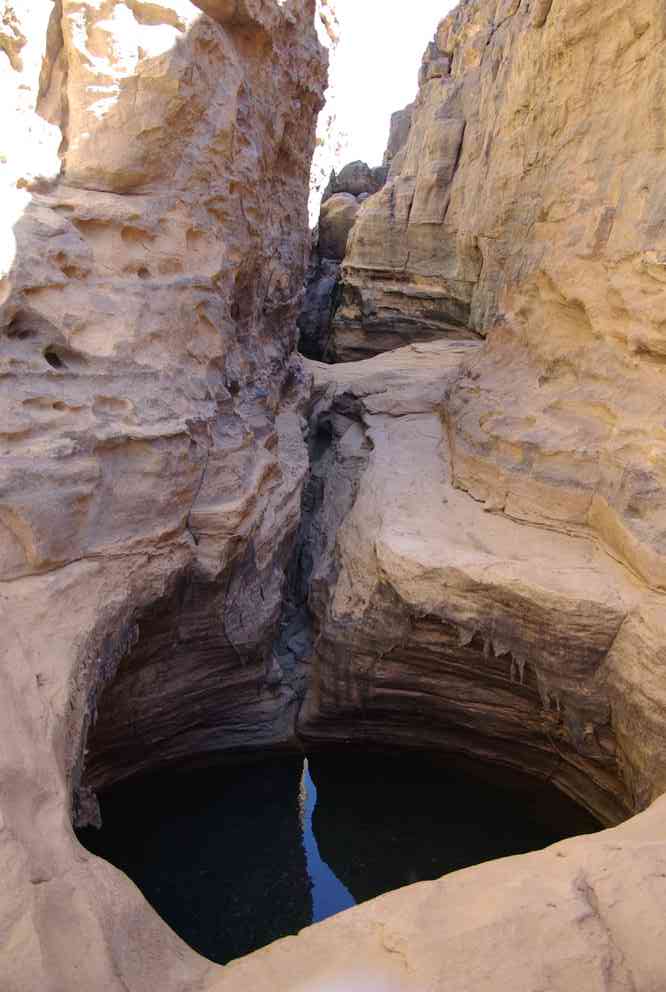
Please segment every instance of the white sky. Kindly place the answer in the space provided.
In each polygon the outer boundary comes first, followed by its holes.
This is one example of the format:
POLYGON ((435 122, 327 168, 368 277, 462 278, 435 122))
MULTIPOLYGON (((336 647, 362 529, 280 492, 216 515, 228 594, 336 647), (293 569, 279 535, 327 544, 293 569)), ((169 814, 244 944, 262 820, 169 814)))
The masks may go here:
POLYGON ((417 75, 426 46, 432 39, 439 21, 453 8, 457 0, 336 0, 336 8, 341 27, 340 42, 332 57, 332 103, 337 114, 338 125, 350 138, 338 167, 348 161, 362 159, 372 166, 381 164, 387 140, 391 113, 412 101, 417 91, 417 75))

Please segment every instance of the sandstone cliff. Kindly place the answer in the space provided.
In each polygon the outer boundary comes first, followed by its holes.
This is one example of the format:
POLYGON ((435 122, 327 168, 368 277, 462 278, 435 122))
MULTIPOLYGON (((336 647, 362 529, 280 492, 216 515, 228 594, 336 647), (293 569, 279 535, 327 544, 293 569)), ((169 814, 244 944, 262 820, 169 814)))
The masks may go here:
POLYGON ((509 717, 516 698, 532 694, 543 744, 574 791, 610 818, 644 807, 665 788, 666 684, 660 676, 664 655, 666 404, 664 397, 661 257, 664 251, 661 56, 665 25, 661 6, 653 2, 596 4, 566 0, 549 4, 469 0, 443 21, 425 55, 407 148, 394 159, 386 187, 364 204, 356 220, 343 264, 342 300, 333 323, 334 352, 346 358, 384 350, 410 338, 441 339, 434 351, 396 353, 396 366, 368 363, 317 371, 338 462, 347 457, 335 417, 351 413, 372 451, 368 471, 358 476, 358 499, 343 524, 313 600, 320 627, 320 678, 313 681, 306 719, 323 721, 333 735, 362 711, 373 724, 403 721, 390 732, 409 740, 413 724, 398 715, 411 705, 400 691, 424 693, 435 715, 462 707, 454 722, 458 743, 488 754, 494 747, 485 733, 475 742, 475 729, 484 726, 508 761, 515 742, 493 722, 511 721, 521 741, 532 735, 527 710, 509 717), (475 683, 474 716, 462 687, 443 686, 458 670, 462 652, 446 645, 456 635, 471 653, 462 681, 475 683), (520 686, 501 707, 490 685, 497 676, 520 686), (342 703, 332 684, 343 681, 353 652, 353 688, 342 703), (593 780, 612 801, 584 794, 593 780))
POLYGON ((466 0, 445 20, 425 55, 416 105, 394 125, 408 145, 390 150, 390 182, 362 204, 345 257, 343 298, 333 326, 338 357, 354 359, 410 344, 367 361, 302 365, 293 353, 305 258, 307 175, 323 75, 310 0, 30 0, 4 3, 0 9, 0 82, 10 110, 1 156, 7 192, 0 290, 0 401, 2 405, 0 719, 0 977, 3 990, 306 992, 336 987, 391 990, 657 990, 664 987, 666 720, 664 565, 663 223, 664 13, 658 0, 466 0), (608 824, 639 813, 613 830, 398 891, 220 970, 198 957, 168 930, 124 876, 77 845, 71 819, 95 820, 95 789, 148 768, 295 744, 303 652, 311 666, 297 734, 311 744, 434 746, 526 769, 576 797, 608 824), (289 611, 280 626, 289 569, 296 607, 307 593, 315 638, 291 647, 289 611))
POLYGON ((306 259, 307 183, 325 71, 313 28, 314 0, 161 0, 149 3, 132 0, 4 2, 0 30, 3 105, 11 110, 3 147, 3 269, 0 287, 0 401, 3 449, 0 490, 0 658, 0 861, 3 866, 0 985, 6 991, 183 987, 208 968, 175 940, 120 873, 82 851, 72 834, 70 806, 81 823, 97 817, 93 789, 141 769, 228 751, 291 746, 300 674, 281 670, 273 653, 308 456, 302 437, 303 375, 294 359, 295 321, 306 259))
MULTIPOLYGON (((611 824, 650 806, 666 789, 665 457, 662 301, 663 72, 664 17, 660 4, 468 0, 442 22, 424 60, 406 147, 393 157, 386 187, 363 204, 349 238, 328 352, 344 364, 311 366, 318 506, 310 530, 316 552, 310 594, 316 634, 312 676, 298 726, 307 742, 423 744, 523 768, 554 783, 611 824)), ((484 965, 467 971, 456 949, 468 937, 457 930, 433 960, 460 960, 460 971, 447 972, 444 988, 598 987, 579 960, 570 980, 562 954, 549 946, 541 971, 527 952, 512 979, 484 965)), ((602 988, 658 988, 664 981, 660 941, 652 930, 638 968, 599 967, 602 988)), ((583 895, 604 927, 611 917, 583 868, 565 884, 583 895)), ((613 885, 624 885, 601 836, 596 849, 613 885)), ((523 919, 509 910, 495 934, 523 919)), ((410 971, 414 941, 399 943, 410 971)), ((415 965, 414 988, 433 972, 415 965)), ((477 933, 472 958, 489 944, 477 933)), ((653 810, 641 823, 658 825, 653 810)), ((604 940, 619 936, 613 922, 604 940)), ((412 987, 406 974, 395 987, 412 987)))
POLYGON ((499 314, 521 314, 531 326, 568 320, 612 340, 627 338, 626 325, 633 324, 634 353, 648 356, 654 349, 654 319, 648 302, 659 283, 662 170, 659 161, 662 129, 659 120, 661 9, 649 0, 638 3, 629 15, 623 0, 599 6, 584 0, 560 3, 519 0, 467 0, 445 19, 425 55, 406 153, 393 160, 388 186, 363 209, 345 265, 346 306, 337 325, 337 356, 359 358, 424 337, 465 331, 485 334, 499 314), (590 274, 584 286, 577 277, 583 268, 590 274))

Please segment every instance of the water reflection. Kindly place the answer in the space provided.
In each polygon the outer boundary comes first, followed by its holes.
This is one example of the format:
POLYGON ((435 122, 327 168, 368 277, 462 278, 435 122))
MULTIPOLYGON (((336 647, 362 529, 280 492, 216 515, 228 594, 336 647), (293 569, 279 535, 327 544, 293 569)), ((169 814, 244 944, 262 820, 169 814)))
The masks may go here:
POLYGON ((312 922, 318 922, 356 904, 356 900, 338 878, 321 856, 313 826, 313 816, 317 803, 317 790, 310 773, 307 757, 303 764, 300 799, 301 807, 301 825, 308 875, 311 883, 312 913, 312 922))
POLYGON ((529 783, 527 790, 491 782, 423 755, 338 754, 307 759, 285 758, 255 764, 157 776, 117 788, 102 799, 103 830, 81 832, 81 842, 125 871, 174 930, 205 956, 223 963, 391 889, 490 858, 538 848, 569 835, 595 829, 593 821, 557 792, 529 783))
POLYGON ((492 859, 539 849, 568 836, 598 830, 597 822, 554 788, 515 776, 500 778, 500 772, 476 767, 453 767, 438 756, 367 754, 318 756, 310 761, 312 779, 319 785, 319 799, 313 817, 313 829, 321 856, 359 904, 385 892, 492 859))

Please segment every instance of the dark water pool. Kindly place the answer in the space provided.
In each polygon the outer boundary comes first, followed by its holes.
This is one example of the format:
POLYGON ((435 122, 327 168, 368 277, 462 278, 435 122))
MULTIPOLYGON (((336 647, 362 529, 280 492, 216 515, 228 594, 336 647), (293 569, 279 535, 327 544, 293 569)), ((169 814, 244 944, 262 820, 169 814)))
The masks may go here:
POLYGON ((224 963, 355 904, 395 888, 486 860, 540 848, 567 836, 599 829, 593 819, 556 791, 531 783, 489 781, 482 770, 453 768, 428 755, 344 754, 274 760, 262 763, 156 776, 117 788, 101 800, 104 828, 78 834, 85 846, 123 869, 136 883, 158 912, 188 943, 210 959, 224 963))

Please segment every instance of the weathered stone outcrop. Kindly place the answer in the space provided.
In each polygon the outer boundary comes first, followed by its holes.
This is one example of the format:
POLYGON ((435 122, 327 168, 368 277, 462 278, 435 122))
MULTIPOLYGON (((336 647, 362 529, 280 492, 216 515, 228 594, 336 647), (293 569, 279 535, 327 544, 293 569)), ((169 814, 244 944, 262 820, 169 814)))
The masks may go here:
POLYGON ((645 369, 658 367, 659 337, 649 301, 659 299, 659 272, 662 232, 659 97, 663 67, 658 59, 663 30, 662 8, 653 0, 642 0, 629 15, 624 0, 600 6, 577 0, 564 3, 499 3, 477 0, 464 3, 445 19, 426 55, 406 153, 394 162, 387 186, 363 208, 345 263, 343 302, 334 327, 335 357, 355 359, 430 336, 454 333, 456 327, 485 334, 500 313, 519 323, 532 348, 556 348, 552 323, 590 340, 595 348, 630 350, 645 369))
POLYGON ((389 136, 384 156, 384 167, 388 170, 397 171, 397 162, 394 166, 396 158, 406 147, 411 127, 414 108, 414 104, 410 103, 403 109, 393 113, 391 117, 389 136))
POLYGON ((387 174, 386 166, 370 167, 364 161, 356 160, 345 165, 338 174, 333 171, 322 197, 322 204, 335 194, 346 193, 358 198, 362 198, 372 195, 381 189, 386 182, 387 174))
POLYGON ((2 456, 0 475, 0 724, 1 987, 8 992, 198 987, 209 967, 171 935, 122 875, 80 849, 71 830, 71 806, 80 823, 96 819, 93 789, 140 770, 253 748, 293 747, 299 673, 282 671, 273 652, 308 460, 301 429, 306 384, 293 350, 306 253, 308 174, 325 73, 313 28, 314 0, 135 1, 37 0, 2 7, 0 66, 4 107, 9 108, 3 170, 6 180, 0 303, 0 409, 2 456))
POLYGON ((356 742, 439 748, 517 767, 554 783, 609 823, 643 808, 664 790, 666 762, 657 741, 665 736, 664 689, 655 676, 664 642, 663 601, 597 544, 592 534, 568 534, 513 519, 453 487, 447 427, 448 395, 466 365, 472 367, 481 347, 473 341, 414 345, 364 362, 331 366, 315 363, 314 419, 319 436, 329 440, 314 463, 315 474, 323 474, 316 530, 327 538, 319 543, 309 592, 317 633, 310 686, 298 725, 302 737, 313 744, 356 742), (648 624, 650 630, 639 652, 636 637, 648 624), (649 734, 627 730, 643 721, 649 734))
POLYGON ((396 120, 389 183, 361 205, 349 242, 333 352, 346 360, 411 344, 368 361, 304 368, 293 352, 305 257, 307 172, 323 79, 311 0, 30 0, 5 3, 0 8, 0 84, 9 108, 2 162, 7 188, 0 296, 0 397, 3 454, 0 483, 0 724, 0 984, 4 991, 208 992, 380 987, 385 990, 661 989, 665 986, 666 838, 664 535, 663 242, 664 15, 658 0, 467 0, 443 22, 425 57, 410 126, 396 120), (639 813, 614 830, 395 892, 221 970, 198 957, 167 929, 124 876, 77 845, 71 820, 95 821, 95 789, 150 768, 296 744, 295 730, 311 745, 376 743, 453 750, 528 771, 575 797, 608 824, 639 813), (312 649, 298 613, 307 585, 316 641, 312 649), (303 681, 299 654, 311 655, 308 692, 294 728, 303 681), (312 374, 310 473, 303 432, 312 374), (282 616, 288 567, 299 594, 282 616))
POLYGON ((386 179, 387 169, 383 167, 371 168, 361 161, 355 161, 345 166, 338 175, 333 172, 322 198, 318 223, 313 235, 314 239, 306 281, 304 300, 298 321, 300 350, 305 356, 315 359, 323 358, 327 354, 333 313, 337 304, 340 264, 345 254, 349 236, 363 202, 382 187, 386 179))
MULTIPOLYGON (((385 188, 362 206, 343 263, 342 299, 333 323, 333 350, 345 359, 393 346, 414 330, 421 337, 488 335, 483 347, 469 346, 457 370, 440 375, 440 397, 399 408, 423 417, 430 403, 430 455, 419 445, 414 418, 373 420, 393 395, 378 366, 370 399, 362 389, 364 427, 375 440, 373 475, 363 477, 358 503, 340 531, 334 558, 340 570, 329 604, 316 600, 322 631, 321 697, 310 696, 312 718, 332 727, 332 666, 348 671, 344 644, 365 650, 369 672, 357 675, 359 698, 388 708, 387 694, 416 670, 434 682, 443 660, 430 658, 432 641, 444 636, 437 617, 453 627, 465 626, 458 581, 475 604, 487 597, 483 623, 459 634, 475 658, 485 640, 487 673, 498 663, 519 676, 553 648, 531 690, 557 705, 566 739, 579 757, 567 755, 560 733, 547 733, 564 766, 586 762, 610 769, 611 781, 602 788, 626 810, 641 809, 664 789, 664 688, 658 675, 664 656, 664 457, 660 254, 663 250, 661 133, 652 115, 665 69, 658 58, 665 25, 660 6, 648 0, 629 10, 625 3, 499 4, 470 0, 443 21, 426 55, 406 153, 397 159, 385 188), (426 492, 432 491, 432 523, 423 525, 426 492), (577 684, 550 691, 568 669, 577 684), (365 612, 356 643, 350 629, 365 612), (538 598, 546 611, 537 618, 531 613, 538 598), (428 491, 423 482, 433 474, 441 480, 428 491), (520 585, 520 606, 509 606, 520 585)), ((345 400, 351 388, 345 376, 370 376, 372 365, 353 372, 317 370, 318 378, 334 377, 345 400)), ((497 706, 486 717, 479 703, 477 727, 509 716, 497 706)))

